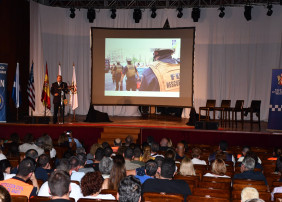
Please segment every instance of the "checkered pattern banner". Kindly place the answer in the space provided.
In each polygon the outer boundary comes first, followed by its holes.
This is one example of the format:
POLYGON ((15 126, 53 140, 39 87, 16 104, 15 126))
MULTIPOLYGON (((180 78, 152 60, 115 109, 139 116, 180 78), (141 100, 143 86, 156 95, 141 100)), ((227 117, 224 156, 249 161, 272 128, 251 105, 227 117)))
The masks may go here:
POLYGON ((272 78, 271 93, 269 109, 268 129, 275 130, 281 130, 282 132, 282 126, 281 122, 282 118, 282 69, 273 69, 272 72, 272 78))

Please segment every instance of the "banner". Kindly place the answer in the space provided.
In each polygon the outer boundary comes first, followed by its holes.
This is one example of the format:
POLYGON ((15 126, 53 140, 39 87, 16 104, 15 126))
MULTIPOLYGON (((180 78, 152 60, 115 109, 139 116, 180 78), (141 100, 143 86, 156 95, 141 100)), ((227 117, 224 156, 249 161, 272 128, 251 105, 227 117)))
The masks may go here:
POLYGON ((77 87, 76 76, 75 67, 73 64, 73 71, 72 82, 70 96, 70 104, 72 108, 72 110, 75 110, 78 106, 78 102, 77 87))
POLYGON ((4 63, 0 63, 0 122, 6 122, 6 76, 8 65, 9 64, 4 63))
POLYGON ((12 98, 15 104, 15 107, 18 108, 19 108, 19 107, 21 104, 21 94, 20 90, 19 77, 19 63, 17 63, 16 73, 15 76, 13 86, 12 94, 12 98))
POLYGON ((281 122, 282 118, 282 69, 273 69, 272 72, 272 77, 271 94, 270 101, 269 114, 268 125, 268 129, 273 130, 282 130, 282 126, 281 122))

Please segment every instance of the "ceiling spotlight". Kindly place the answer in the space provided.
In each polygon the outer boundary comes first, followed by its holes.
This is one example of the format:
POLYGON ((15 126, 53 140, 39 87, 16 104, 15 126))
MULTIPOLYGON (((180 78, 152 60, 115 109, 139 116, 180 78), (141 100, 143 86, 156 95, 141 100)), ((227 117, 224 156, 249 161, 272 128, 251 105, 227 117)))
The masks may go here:
POLYGON ((271 16, 273 14, 272 5, 270 4, 268 4, 267 9, 268 9, 267 14, 267 16, 271 16))
POLYGON ((254 8, 250 5, 245 5, 244 15, 246 20, 249 21, 252 19, 251 12, 252 12, 252 8, 254 8))
POLYGON ((195 6, 192 10, 191 16, 194 22, 198 22, 198 21, 200 17, 200 8, 196 7, 195 6))
POLYGON ((153 6, 151 9, 152 13, 151 14, 151 18, 156 18, 157 15, 156 10, 157 10, 156 7, 153 6))
POLYGON ((69 18, 73 18, 71 19, 75 18, 75 8, 70 8, 70 12, 71 12, 69 16, 71 17, 69 18))
POLYGON ((88 8, 87 17, 89 21, 89 23, 93 23, 96 16, 95 10, 92 8, 90 8, 89 10, 88 8))
POLYGON ((222 18, 225 16, 225 11, 224 13, 225 8, 222 6, 217 10, 220 10, 219 17, 222 18))
POLYGON ((177 16, 178 18, 182 18, 183 15, 182 10, 183 12, 183 8, 179 7, 180 8, 177 8, 178 13, 177 16))
POLYGON ((134 21, 135 19, 135 23, 139 23, 141 18, 142 18, 142 14, 141 9, 137 8, 138 9, 134 9, 133 16, 134 21))
POLYGON ((116 18, 116 9, 114 8, 112 9, 111 10, 111 18, 114 19, 116 18))

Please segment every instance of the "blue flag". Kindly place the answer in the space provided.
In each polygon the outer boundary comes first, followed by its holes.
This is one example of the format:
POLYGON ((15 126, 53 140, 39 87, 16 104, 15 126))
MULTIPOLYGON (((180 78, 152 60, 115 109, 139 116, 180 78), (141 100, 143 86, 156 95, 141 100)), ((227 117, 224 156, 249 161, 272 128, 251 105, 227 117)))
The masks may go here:
POLYGON ((20 90, 19 77, 19 63, 17 63, 17 65, 15 77, 13 85, 12 96, 13 101, 14 101, 16 109, 17 107, 18 109, 21 103, 21 94, 20 90))

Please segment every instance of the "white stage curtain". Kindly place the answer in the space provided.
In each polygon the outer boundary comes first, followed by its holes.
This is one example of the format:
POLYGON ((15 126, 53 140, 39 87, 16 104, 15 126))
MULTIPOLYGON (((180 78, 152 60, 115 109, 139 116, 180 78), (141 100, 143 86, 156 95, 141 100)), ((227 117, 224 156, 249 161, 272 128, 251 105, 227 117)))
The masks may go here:
MULTIPOLYGON (((244 7, 226 7, 224 19, 219 18, 217 8, 202 8, 200 22, 194 23, 191 18, 191 8, 183 9, 184 16, 180 19, 176 17, 177 13, 175 9, 157 9, 157 18, 153 19, 150 16, 150 10, 146 9, 143 13, 140 23, 136 24, 132 17, 133 9, 125 9, 117 10, 117 16, 115 20, 111 19, 109 10, 96 10, 96 18, 92 24, 87 21, 87 9, 76 9, 76 15, 74 19, 69 18, 69 9, 49 7, 30 1, 30 61, 34 61, 35 86, 36 90, 36 110, 34 115, 43 115, 44 108, 40 101, 46 60, 48 64, 50 83, 55 82, 58 69, 58 63, 61 62, 63 79, 70 82, 72 77, 72 64, 74 63, 76 67, 79 106, 75 113, 85 115, 89 109, 91 90, 91 66, 90 27, 138 28, 162 28, 167 18, 171 27, 195 27, 194 84, 194 105, 197 111, 199 106, 204 106, 207 99, 216 99, 218 107, 222 99, 231 99, 233 107, 237 99, 245 99, 245 107, 250 106, 251 100, 256 99, 262 100, 261 113, 262 120, 267 120, 270 94, 271 76, 271 70, 282 68, 282 7, 278 5, 273 6, 273 13, 272 17, 266 16, 267 9, 262 6, 254 6, 252 14, 253 19, 247 23, 243 15, 244 7)), ((95 109, 117 116, 139 116, 138 107, 123 106, 96 106, 95 109)), ((189 110, 184 110, 183 116, 188 118, 189 110)))

